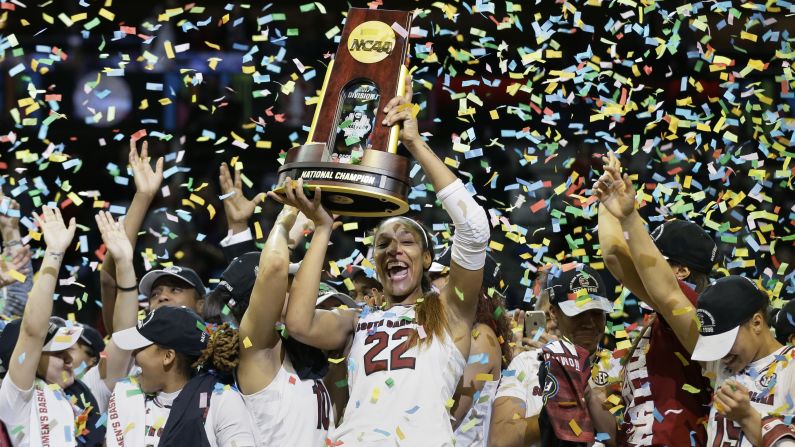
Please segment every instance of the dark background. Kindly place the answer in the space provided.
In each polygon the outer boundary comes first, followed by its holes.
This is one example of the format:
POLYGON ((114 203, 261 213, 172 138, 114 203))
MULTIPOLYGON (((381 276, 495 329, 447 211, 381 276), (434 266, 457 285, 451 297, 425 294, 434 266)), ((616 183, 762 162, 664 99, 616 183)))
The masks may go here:
MULTIPOLYGON (((477 190, 479 199, 493 217, 493 240, 505 246, 494 254, 505 271, 510 308, 530 299, 527 287, 538 266, 550 261, 601 262, 596 239, 596 208, 587 191, 601 171, 600 155, 618 149, 624 164, 653 199, 641 208, 644 215, 658 222, 661 214, 687 218, 708 227, 726 257, 725 271, 758 277, 777 298, 793 296, 793 209, 791 147, 795 132, 792 87, 792 10, 730 9, 733 3, 658 2, 641 10, 624 2, 506 2, 470 3, 385 0, 380 8, 417 10, 411 55, 422 130, 439 156, 458 159, 460 176, 477 190), (475 140, 465 142, 484 154, 470 158, 452 150, 453 142, 470 131, 475 140), (472 93, 480 103, 466 101, 475 114, 459 116, 460 98, 472 93), (715 55, 731 58, 733 65, 713 72, 709 63, 715 55), (761 209, 776 214, 776 220, 748 219, 761 209), (762 70, 742 72, 752 59, 767 64, 762 70), (524 56, 541 49, 544 60, 523 61, 524 56), (561 70, 583 76, 556 82, 561 70), (608 108, 627 96, 623 114, 608 108), (543 198, 548 204, 534 212, 529 207, 543 198), (714 131, 722 114, 726 116, 724 128, 714 131), (524 86, 513 94, 508 92, 511 83, 524 86), (437 61, 428 61, 430 47, 437 61)), ((156 199, 139 238, 137 264, 140 279, 148 265, 174 262, 196 268, 212 288, 225 263, 216 243, 227 233, 217 180, 219 163, 239 157, 252 184, 248 194, 272 188, 281 154, 293 145, 304 143, 314 107, 304 103, 319 90, 328 61, 338 44, 325 33, 341 23, 348 6, 367 7, 367 2, 324 3, 325 14, 314 3, 197 3, 204 12, 186 11, 167 20, 157 21, 162 12, 187 5, 180 2, 116 2, 105 8, 116 16, 87 31, 83 26, 98 15, 105 2, 68 2, 32 3, 3 12, 1 34, 15 36, 20 45, 2 51, 0 135, 14 133, 17 141, 0 143, 4 191, 22 203, 25 216, 42 203, 59 202, 65 215, 77 217, 88 244, 67 259, 68 271, 81 285, 59 287, 61 296, 78 298, 79 305, 57 300, 58 313, 76 312, 82 321, 95 322, 99 293, 95 251, 101 243, 92 218, 98 206, 127 206, 135 190, 126 166, 129 135, 146 128, 151 154, 171 156, 165 166, 183 169, 165 180, 171 196, 156 199), (85 87, 82 77, 124 66, 124 77, 109 78, 129 86, 129 100, 114 86, 107 97, 132 106, 126 118, 108 125, 87 124, 81 113, 93 115, 79 97, 85 87), (61 162, 37 158, 51 144, 80 165, 66 169, 61 162), (173 59, 165 58, 164 41, 191 46, 173 59), (33 89, 39 109, 27 115, 19 103, 33 89), (214 205, 217 214, 211 220, 207 208, 187 200, 192 192, 214 205), (271 78, 261 83, 241 71, 244 64, 271 78), (83 194, 83 205, 63 204, 68 190, 83 194), (67 27, 59 18, 85 12, 88 18, 67 27), (41 122, 54 111, 65 116, 42 131, 41 122), (13 109, 37 122, 28 126, 14 120, 13 109), (44 98, 45 93, 62 95, 56 110, 44 98), (246 150, 232 145, 232 131, 249 145, 246 150), (296 88, 287 95, 281 89, 293 79, 296 88), (26 69, 12 77, 10 70, 21 62, 26 69), (163 84, 163 91, 147 90, 147 83, 163 84), (138 35, 118 33, 124 27, 135 27, 138 35), (271 148, 256 148, 257 140, 271 141, 271 148), (222 59, 214 70, 209 67, 208 58, 222 59), (252 39, 267 31, 266 42, 252 39), (128 177, 130 185, 119 184, 118 177, 128 177), (256 46, 249 63, 242 60, 256 46), (153 130, 171 138, 152 137, 153 130), (27 190, 14 190, 26 180, 27 190), (23 159, 28 149, 34 160, 23 159)), ((413 214, 439 231, 445 221, 419 172, 414 178, 413 214)), ((357 249, 364 254, 368 248, 357 242, 377 220, 359 219, 359 230, 337 233, 329 254, 332 260, 346 259, 357 249)), ((278 207, 267 203, 257 216, 266 233, 278 207)), ((87 96, 105 90, 103 83, 87 96)))

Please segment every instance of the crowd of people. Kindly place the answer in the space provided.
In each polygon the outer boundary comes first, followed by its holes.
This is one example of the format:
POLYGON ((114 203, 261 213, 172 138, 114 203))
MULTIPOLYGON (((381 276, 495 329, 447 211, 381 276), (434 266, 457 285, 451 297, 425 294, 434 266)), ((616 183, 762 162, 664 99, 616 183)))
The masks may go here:
POLYGON ((238 171, 222 164, 219 177, 230 233, 220 244, 230 263, 211 292, 186 258, 182 265, 152 270, 136 279, 133 250, 142 223, 163 179, 163 160, 150 161, 146 145, 131 144, 129 159, 137 191, 123 219, 101 210, 95 220, 106 250, 99 274, 105 339, 91 326, 53 316, 53 300, 65 253, 73 247, 76 221, 65 222, 58 208, 45 207, 33 214, 44 250, 34 275, 30 248, 21 243, 19 206, 11 200, 0 220, 4 251, 2 282, 7 319, 0 335, 0 396, 1 446, 410 446, 795 446, 795 347, 795 299, 776 313, 770 312, 769 294, 752 277, 715 275, 721 254, 708 233, 693 222, 671 219, 649 231, 637 211, 634 186, 612 152, 604 160, 605 171, 589 191, 599 200, 597 235, 607 270, 649 309, 628 349, 604 348, 607 315, 613 311, 613 296, 599 270, 591 265, 569 261, 543 267, 534 285, 534 310, 506 310, 502 292, 507 288, 498 263, 487 253, 491 229, 487 214, 463 184, 419 135, 410 90, 386 104, 383 126, 401 125, 400 139, 430 183, 455 230, 445 253, 435 254, 433 232, 418 220, 402 216, 383 219, 371 233, 369 268, 349 264, 336 279, 324 266, 335 219, 321 204, 319 188, 308 194, 302 179, 286 179, 284 197, 268 192, 267 198, 284 205, 259 251, 247 222, 264 197, 243 195, 238 171), (306 240, 310 245, 300 263, 291 263, 291 249, 306 240), (351 284, 340 291, 333 280, 351 284))

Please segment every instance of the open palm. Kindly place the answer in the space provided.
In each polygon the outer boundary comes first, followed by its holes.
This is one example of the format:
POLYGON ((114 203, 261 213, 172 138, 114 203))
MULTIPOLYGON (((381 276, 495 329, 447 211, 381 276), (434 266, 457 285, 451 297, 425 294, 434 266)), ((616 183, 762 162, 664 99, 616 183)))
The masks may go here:
POLYGON ((149 161, 148 148, 148 144, 145 140, 142 144, 140 155, 138 152, 135 141, 131 139, 130 142, 129 163, 133 172, 134 181, 137 192, 152 196, 156 194, 163 180, 163 157, 158 158, 155 164, 155 169, 152 169, 149 161))
POLYGON ((51 208, 44 206, 40 214, 34 216, 43 234, 43 236, 48 251, 58 252, 62 254, 68 247, 74 237, 76 226, 75 218, 71 219, 68 226, 64 223, 63 218, 58 208, 51 208))
POLYGON ((95 218, 103 241, 108 251, 117 263, 131 260, 133 256, 133 249, 127 237, 122 223, 115 221, 111 213, 104 211, 100 211, 95 218))
POLYGON ((234 170, 234 176, 230 173, 230 169, 226 163, 222 163, 220 169, 219 179, 222 195, 233 194, 222 201, 229 225, 238 224, 247 225, 249 219, 253 213, 257 205, 259 205, 264 198, 262 194, 258 194, 251 200, 247 199, 242 192, 242 182, 240 170, 234 170))

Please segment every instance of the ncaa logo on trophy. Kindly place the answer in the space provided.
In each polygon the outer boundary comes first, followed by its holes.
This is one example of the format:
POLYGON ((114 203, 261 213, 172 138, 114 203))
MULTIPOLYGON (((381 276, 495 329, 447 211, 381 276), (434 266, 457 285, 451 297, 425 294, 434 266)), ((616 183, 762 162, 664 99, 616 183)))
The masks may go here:
POLYGON ((306 143, 288 150, 284 164, 279 170, 279 185, 273 192, 284 195, 284 178, 303 179, 308 192, 320 187, 323 204, 331 213, 350 216, 376 217, 404 214, 408 209, 407 195, 410 189, 408 174, 409 160, 397 154, 399 126, 386 127, 380 124, 384 117, 383 108, 391 98, 404 94, 404 83, 408 72, 404 64, 409 49, 408 37, 396 33, 394 29, 410 30, 412 13, 404 11, 378 10, 351 8, 348 13, 339 48, 327 70, 306 143))

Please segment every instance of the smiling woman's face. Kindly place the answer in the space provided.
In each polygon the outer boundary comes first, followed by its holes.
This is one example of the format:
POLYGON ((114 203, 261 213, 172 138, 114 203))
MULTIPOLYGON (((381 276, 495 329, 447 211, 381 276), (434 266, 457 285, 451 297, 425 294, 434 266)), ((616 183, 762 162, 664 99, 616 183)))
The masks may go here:
POLYGON ((383 285, 385 297, 391 302, 403 302, 407 299, 422 297, 422 280, 424 271, 429 268, 432 260, 422 240, 423 236, 404 218, 392 218, 384 222, 378 227, 374 239, 374 259, 378 277, 383 285))
POLYGON ((65 389, 74 383, 73 362, 69 349, 56 352, 42 352, 37 369, 37 376, 44 379, 47 384, 56 384, 65 389))

